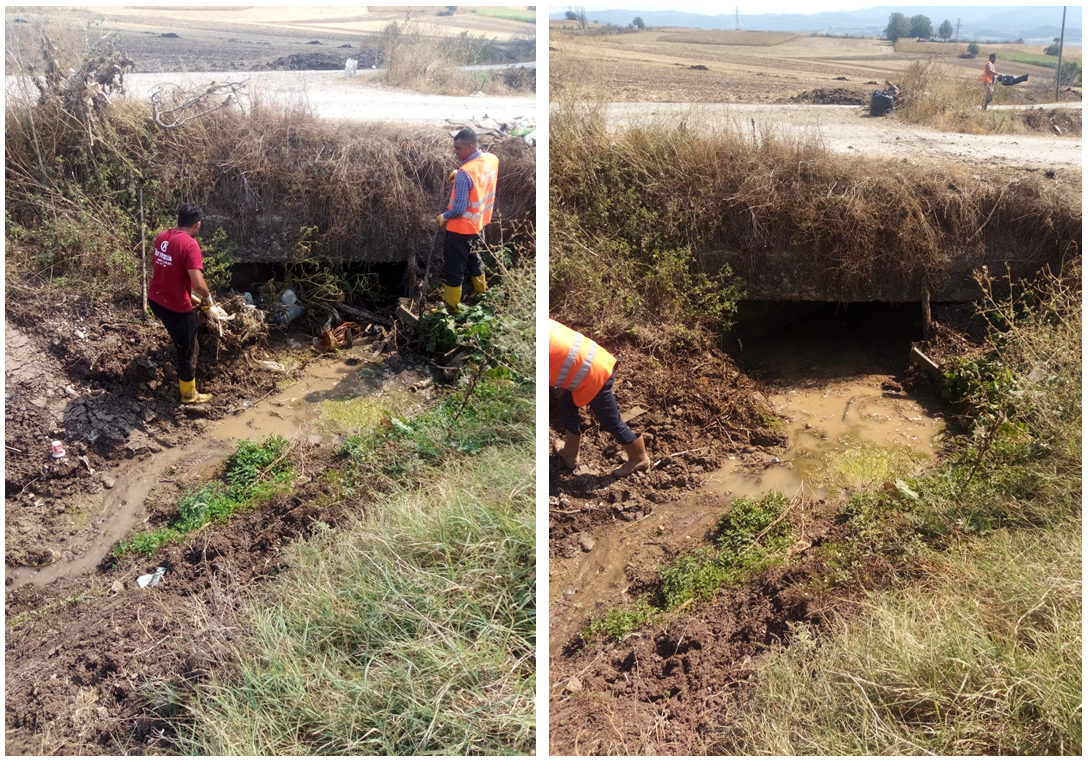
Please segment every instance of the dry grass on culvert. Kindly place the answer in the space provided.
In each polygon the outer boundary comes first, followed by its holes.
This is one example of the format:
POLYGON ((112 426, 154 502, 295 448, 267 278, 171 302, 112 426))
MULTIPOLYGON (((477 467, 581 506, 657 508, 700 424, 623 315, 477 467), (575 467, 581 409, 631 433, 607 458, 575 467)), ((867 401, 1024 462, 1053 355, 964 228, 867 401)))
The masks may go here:
MULTIPOLYGON (((825 150, 818 139, 787 138, 750 125, 695 131, 672 124, 609 130, 601 108, 562 106, 551 119, 550 189, 552 216, 567 215, 565 225, 586 247, 607 241, 618 260, 651 266, 657 253, 689 246, 699 267, 712 276, 726 258, 745 278, 758 278, 767 253, 792 255, 805 264, 809 282, 847 293, 875 285, 916 294, 922 279, 937 287, 947 279, 952 254, 1002 272, 1006 260, 1023 276, 1043 265, 1081 256, 1081 210, 1078 200, 1045 179, 1033 176, 1012 180, 983 177, 978 169, 950 162, 911 162, 841 155, 825 150)), ((575 305, 595 302, 585 293, 583 273, 570 272, 570 279, 550 282, 554 300, 575 305)), ((554 273, 562 271, 565 251, 554 248, 550 255, 554 273)), ((614 302, 624 302, 623 291, 614 296, 614 302)))
MULTIPOLYGON (((27 247, 50 253, 49 263, 39 258, 36 268, 46 275, 78 274, 117 277, 117 269, 139 252, 136 183, 142 177, 148 230, 169 226, 180 200, 199 202, 213 226, 223 226, 238 249, 263 253, 267 261, 303 256, 329 261, 396 262, 423 256, 434 236, 434 215, 444 207, 450 190, 445 177, 456 167, 448 131, 374 123, 351 125, 323 121, 307 113, 304 106, 284 107, 255 98, 248 114, 225 108, 167 131, 153 125, 147 103, 125 100, 107 106, 98 117, 96 141, 88 150, 85 127, 52 104, 46 107, 9 105, 6 114, 6 200, 9 225, 16 224, 27 247), (265 246, 271 224, 282 238, 280 251, 265 246), (306 228, 314 229, 306 252, 297 251, 306 228), (78 236, 93 223, 93 236, 78 236)), ((508 237, 535 217, 535 152, 517 140, 494 146, 484 137, 481 144, 501 156, 495 223, 486 232, 490 238, 508 237)))

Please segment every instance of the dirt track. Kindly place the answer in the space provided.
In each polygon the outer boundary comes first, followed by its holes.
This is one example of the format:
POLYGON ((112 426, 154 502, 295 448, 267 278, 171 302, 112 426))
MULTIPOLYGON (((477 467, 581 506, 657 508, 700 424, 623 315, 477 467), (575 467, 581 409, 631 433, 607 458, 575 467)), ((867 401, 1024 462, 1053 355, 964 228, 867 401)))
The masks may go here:
MULTIPOLYGON (((1022 169, 1064 169, 1082 171, 1082 134, 1069 137, 1052 137, 1021 135, 972 135, 946 132, 907 124, 887 118, 870 118, 857 106, 670 103, 617 103, 608 105, 609 120, 618 125, 663 123, 670 126, 682 123, 691 128, 734 122, 751 130, 751 119, 758 130, 801 136, 819 136, 826 147, 834 151, 914 160, 944 157, 984 167, 995 166, 1022 169)), ((1061 105, 1081 110, 1081 103, 1061 105)), ((1039 105, 1046 110, 1058 105, 1039 105)))

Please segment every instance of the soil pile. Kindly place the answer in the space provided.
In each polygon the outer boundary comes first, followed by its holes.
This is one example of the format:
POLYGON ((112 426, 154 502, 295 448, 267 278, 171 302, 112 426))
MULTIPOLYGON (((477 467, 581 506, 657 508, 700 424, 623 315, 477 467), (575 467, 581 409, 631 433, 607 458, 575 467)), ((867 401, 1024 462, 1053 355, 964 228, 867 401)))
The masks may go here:
POLYGON ((790 98, 789 103, 797 103, 819 105, 845 105, 860 106, 866 104, 868 98, 865 94, 846 88, 820 88, 800 93, 790 98))
POLYGON ((1082 128, 1081 110, 1073 109, 1041 109, 1028 109, 1020 113, 1019 117, 1027 127, 1036 132, 1053 132, 1059 135, 1070 135, 1077 136, 1081 134, 1082 128))
POLYGON ((361 50, 356 52, 336 53, 313 52, 303 53, 295 53, 277 58, 260 68, 264 70, 338 71, 344 70, 346 58, 356 58, 358 70, 369 69, 373 66, 382 66, 382 55, 380 51, 368 50, 361 50))

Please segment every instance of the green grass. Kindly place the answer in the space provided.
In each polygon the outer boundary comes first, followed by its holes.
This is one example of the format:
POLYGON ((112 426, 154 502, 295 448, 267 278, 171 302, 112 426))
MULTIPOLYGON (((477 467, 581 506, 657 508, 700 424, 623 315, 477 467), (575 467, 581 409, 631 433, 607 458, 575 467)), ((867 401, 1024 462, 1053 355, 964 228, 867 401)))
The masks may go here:
POLYGON ((185 494, 175 505, 176 514, 166 526, 152 531, 134 534, 133 538, 118 543, 113 552, 115 559, 132 554, 150 558, 162 548, 210 525, 224 523, 237 513, 257 506, 282 490, 294 476, 294 470, 287 459, 288 443, 284 438, 275 435, 261 444, 248 440, 242 440, 224 466, 224 479, 207 483, 185 494))
POLYGON ((192 734, 182 731, 184 751, 209 755, 396 755, 427 754, 446 755, 527 753, 534 745, 535 556, 534 457, 532 442, 485 449, 474 458, 447 462, 416 489, 392 493, 368 511, 372 519, 318 532, 313 539, 285 549, 286 570, 250 608, 239 643, 231 644, 231 668, 217 669, 185 698, 176 698, 193 718, 192 734))
POLYGON ((946 553, 929 553, 920 561, 924 576, 904 589, 869 594, 860 617, 837 619, 816 642, 802 628, 786 648, 774 651, 739 695, 744 699, 728 708, 717 753, 796 756, 811 755, 1081 755, 1081 521, 1077 518, 1051 531, 1002 532, 960 545, 946 553))
POLYGON ((505 19, 523 22, 531 24, 536 24, 536 16, 534 11, 512 8, 499 8, 479 7, 474 10, 475 15, 505 19))
POLYGON ((734 499, 729 512, 719 515, 713 534, 714 547, 702 547, 680 556, 658 570, 658 580, 650 601, 612 609, 600 618, 593 620, 581 629, 581 638, 589 642, 599 635, 620 642, 628 635, 659 615, 686 605, 693 600, 708 600, 725 585, 741 583, 776 560, 778 552, 791 543, 790 524, 784 519, 789 503, 783 494, 775 492, 758 499, 750 497, 734 499))
POLYGON ((1014 52, 997 52, 997 60, 1004 60, 1019 63, 1056 69, 1058 65, 1058 61, 1057 57, 1041 54, 1037 54, 1014 52))

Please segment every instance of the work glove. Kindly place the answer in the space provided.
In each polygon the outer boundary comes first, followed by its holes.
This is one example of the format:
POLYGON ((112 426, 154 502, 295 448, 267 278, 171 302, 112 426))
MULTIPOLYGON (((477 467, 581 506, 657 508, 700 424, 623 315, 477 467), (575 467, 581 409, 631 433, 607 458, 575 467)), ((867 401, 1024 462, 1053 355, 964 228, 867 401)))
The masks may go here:
POLYGON ((208 314, 213 306, 213 304, 210 297, 207 301, 201 300, 200 308, 203 313, 208 314))
POLYGON ((447 181, 449 183, 453 183, 457 174, 458 170, 453 170, 449 175, 447 181))
POLYGON ((441 212, 440 214, 436 216, 436 222, 441 228, 446 226, 446 220, 441 212))

